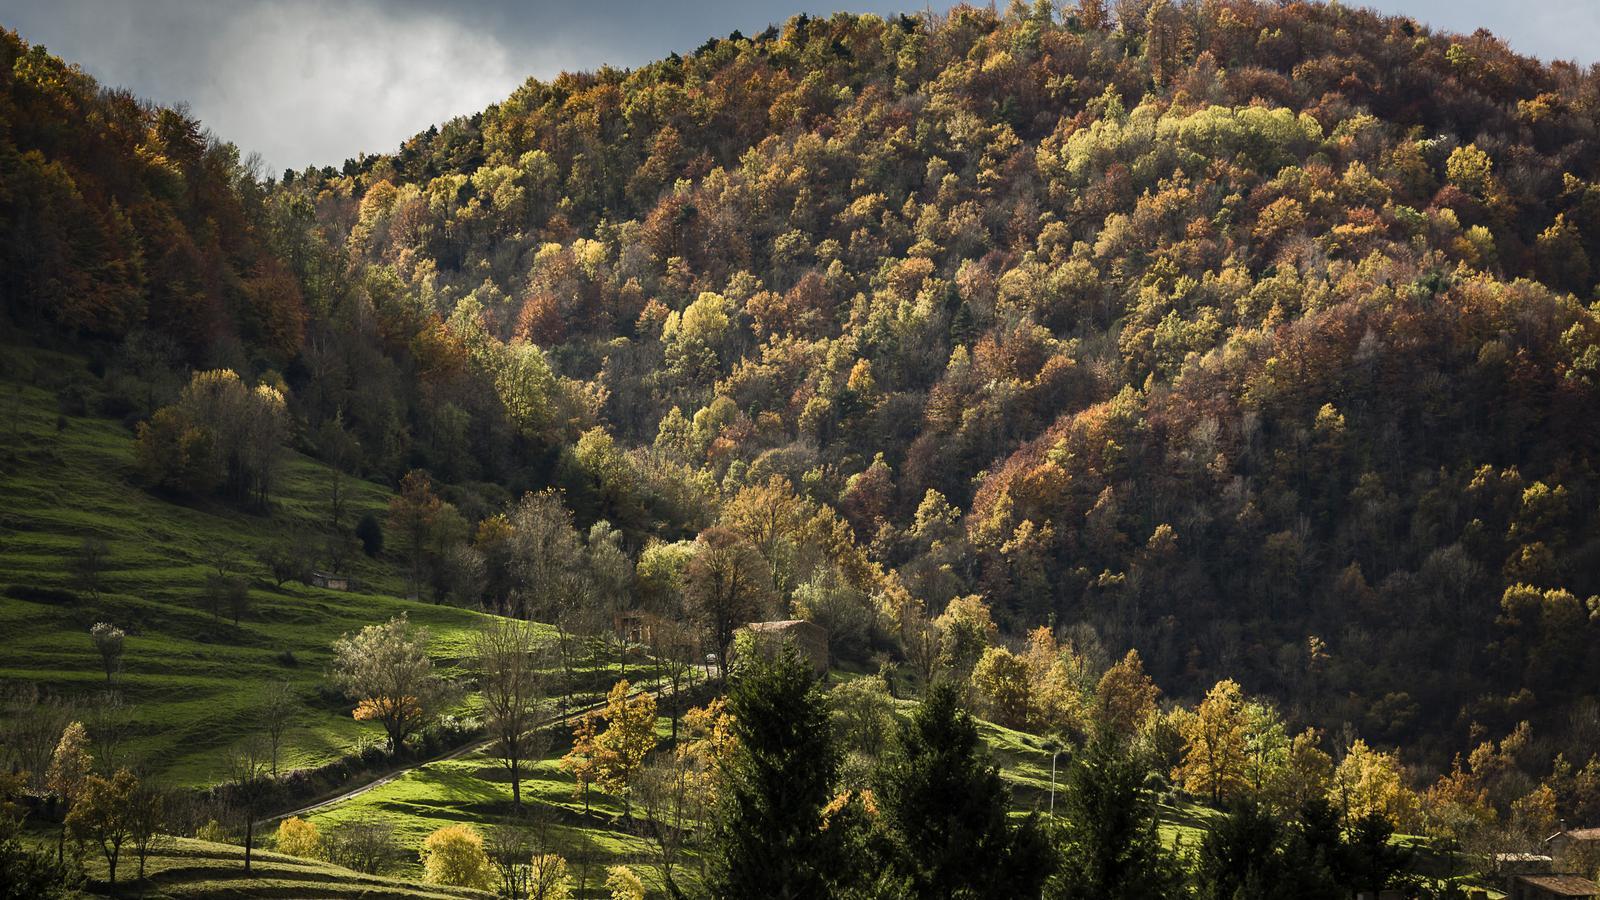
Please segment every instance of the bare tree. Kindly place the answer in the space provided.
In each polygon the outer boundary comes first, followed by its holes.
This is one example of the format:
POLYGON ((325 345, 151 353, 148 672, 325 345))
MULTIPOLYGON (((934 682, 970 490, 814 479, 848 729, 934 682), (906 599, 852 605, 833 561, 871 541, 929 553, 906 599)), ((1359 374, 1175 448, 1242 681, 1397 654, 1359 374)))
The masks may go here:
POLYGON ((655 623, 648 636, 658 683, 663 683, 668 689, 664 694, 671 720, 671 742, 677 743, 679 723, 684 710, 685 694, 691 685, 698 661, 699 644, 692 629, 678 622, 660 620, 655 623))
POLYGON ((330 862, 367 874, 379 874, 387 869, 396 856, 392 826, 385 822, 349 821, 333 826, 324 836, 324 843, 330 862))
POLYGON ((500 877, 500 896, 535 900, 555 896, 555 881, 565 877, 564 863, 558 866, 551 865, 553 856, 558 852, 551 815, 546 811, 530 809, 514 822, 490 830, 485 841, 485 851, 500 877))
POLYGON ((644 833, 651 849, 659 881, 668 895, 676 900, 683 900, 685 894, 677 882, 676 871, 686 853, 696 848, 696 823, 706 812, 695 774, 684 755, 669 750, 658 753, 640 777, 637 787, 638 801, 643 814, 644 833))
POLYGON ((693 618, 700 623, 718 652, 718 667, 726 675, 728 653, 736 630, 759 615, 768 603, 771 581, 766 561, 750 543, 729 529, 718 527, 703 531, 695 542, 695 553, 685 572, 685 602, 693 618))
POLYGON ((485 708, 485 726, 492 741, 491 753, 502 761, 511 779, 514 808, 521 808, 520 784, 524 764, 539 757, 549 748, 550 737, 537 729, 546 707, 541 663, 544 647, 531 624, 520 620, 496 619, 474 637, 474 651, 485 708))
POLYGON ((168 821, 168 795, 144 777, 133 793, 128 812, 129 840, 138 862, 137 878, 141 880, 145 877, 146 865, 149 857, 168 842, 165 831, 168 821))
POLYGON ((98 770, 108 775, 133 762, 127 744, 136 709, 119 690, 109 689, 96 694, 86 710, 86 720, 98 770))
POLYGON ((294 721, 299 704, 292 685, 288 681, 283 681, 266 688, 260 709, 259 718, 269 747, 271 776, 275 778, 279 775, 278 760, 284 737, 294 721))
POLYGON ((253 849, 255 824, 260 809, 270 792, 271 782, 268 776, 268 753, 265 740, 256 734, 235 745, 224 758, 224 780, 220 786, 228 807, 243 824, 244 836, 244 871, 250 873, 253 849))
POLYGON ((72 559, 72 570, 79 584, 95 598, 99 598, 101 578, 110 554, 110 548, 106 541, 90 537, 83 540, 72 559))
POLYGON ((28 787, 33 793, 42 795, 48 790, 47 775, 52 755, 67 725, 73 720, 74 708, 70 701, 43 691, 37 685, 26 683, 6 689, 0 697, 0 763, 10 770, 26 774, 28 787))

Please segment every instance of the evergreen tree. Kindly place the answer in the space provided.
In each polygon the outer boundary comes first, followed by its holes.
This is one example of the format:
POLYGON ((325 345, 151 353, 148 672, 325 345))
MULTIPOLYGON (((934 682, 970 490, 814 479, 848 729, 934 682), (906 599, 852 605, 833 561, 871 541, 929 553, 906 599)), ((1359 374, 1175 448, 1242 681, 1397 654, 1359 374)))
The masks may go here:
POLYGON ((1410 866, 1412 852, 1391 843, 1394 827, 1387 818, 1376 812, 1357 819, 1349 825, 1343 849, 1344 886, 1354 891, 1376 891, 1399 886, 1397 882, 1410 866))
POLYGON ((1140 786, 1146 770, 1113 739, 1101 737, 1086 747, 1069 768, 1061 808, 1065 822, 1061 830, 1062 865, 1060 874, 1051 882, 1049 895, 1064 900, 1147 900, 1179 896, 1183 876, 1160 842, 1155 804, 1140 786))
POLYGON ((928 898, 1036 896, 1053 867, 1052 851, 1033 817, 1014 827, 1008 822, 1009 793, 985 750, 972 717, 959 707, 956 688, 948 682, 937 682, 908 721, 902 723, 895 745, 885 758, 877 775, 877 795, 883 827, 888 831, 889 861, 912 885, 915 896, 928 898))
POLYGON ((709 888, 711 896, 730 900, 757 897, 793 900, 834 896, 837 879, 850 868, 842 865, 846 829, 825 827, 824 811, 832 799, 841 759, 832 737, 825 700, 810 669, 792 650, 770 660, 754 656, 733 680, 728 700, 737 746, 727 766, 719 813, 714 826, 709 888))

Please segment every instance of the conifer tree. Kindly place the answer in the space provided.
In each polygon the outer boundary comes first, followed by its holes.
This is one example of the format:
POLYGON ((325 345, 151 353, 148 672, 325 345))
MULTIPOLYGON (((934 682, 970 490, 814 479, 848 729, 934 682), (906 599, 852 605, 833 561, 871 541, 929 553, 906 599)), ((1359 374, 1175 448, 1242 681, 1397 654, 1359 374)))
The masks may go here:
POLYGON ((1066 900, 1142 900, 1177 896, 1182 884, 1181 872, 1160 842, 1155 804, 1140 786, 1147 771, 1114 740, 1101 737, 1085 748, 1070 768, 1060 810, 1064 824, 1061 833, 1062 870, 1047 895, 1066 900))
POLYGON ((836 882, 847 868, 840 864, 844 843, 842 829, 825 827, 824 811, 833 798, 841 758, 832 737, 825 700, 810 669, 792 650, 770 661, 756 656, 734 678, 728 700, 737 746, 727 766, 719 813, 714 829, 709 887, 711 896, 723 900, 762 897, 781 900, 833 896, 836 882))
POLYGON ((1036 896, 1053 866, 1052 851, 1033 817, 1014 827, 1008 822, 1009 792, 985 750, 972 717, 959 707, 956 688, 948 682, 937 682, 900 732, 878 773, 876 795, 884 827, 889 832, 890 862, 914 887, 915 896, 934 897, 982 896, 1036 896))

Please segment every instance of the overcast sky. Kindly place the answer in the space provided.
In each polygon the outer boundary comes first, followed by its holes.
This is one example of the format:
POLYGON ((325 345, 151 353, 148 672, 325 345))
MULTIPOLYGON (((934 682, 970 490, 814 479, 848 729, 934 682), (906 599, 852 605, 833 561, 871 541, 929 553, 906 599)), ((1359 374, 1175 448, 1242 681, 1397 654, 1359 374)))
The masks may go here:
MULTIPOLYGON (((565 70, 635 66, 738 29, 749 35, 802 11, 823 15, 838 8, 883 13, 922 9, 929 4, 912 0, 653 0, 254 0, 0 0, 0 24, 80 65, 99 79, 164 103, 186 102, 205 125, 248 152, 259 152, 271 169, 338 163, 360 152, 386 152, 430 124, 477 110, 503 98, 529 76, 547 78, 565 70)), ((1600 57, 1600 0, 1374 0, 1380 10, 1410 14, 1440 29, 1469 32, 1487 26, 1522 53, 1591 63, 1600 57)))

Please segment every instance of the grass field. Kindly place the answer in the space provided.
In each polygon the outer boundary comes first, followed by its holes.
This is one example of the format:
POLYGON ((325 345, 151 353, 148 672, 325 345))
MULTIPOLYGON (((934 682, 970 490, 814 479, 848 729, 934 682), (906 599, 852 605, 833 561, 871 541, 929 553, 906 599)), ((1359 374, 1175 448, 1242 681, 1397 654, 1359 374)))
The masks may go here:
MULTIPOLYGON (((338 635, 401 613, 432 631, 431 651, 447 669, 464 653, 467 638, 484 618, 475 612, 398 599, 402 583, 391 564, 356 553, 351 573, 369 586, 365 593, 335 592, 299 585, 272 586, 256 556, 263 547, 299 532, 319 531, 327 518, 328 468, 302 455, 288 452, 269 516, 243 512, 219 503, 184 504, 153 496, 133 479, 133 435, 117 421, 64 415, 59 430, 56 395, 46 387, 18 382, 11 364, 0 384, 0 633, 5 635, 0 682, 30 681, 63 694, 89 696, 108 685, 87 629, 108 620, 127 631, 123 664, 113 683, 128 704, 126 750, 131 760, 178 785, 204 784, 216 774, 222 750, 248 733, 265 687, 288 681, 303 703, 282 762, 287 767, 322 765, 378 738, 377 728, 351 720, 344 701, 321 690, 332 642, 338 635), (202 610, 200 591, 219 547, 250 581, 250 610, 237 627, 202 610), (72 575, 71 560, 88 537, 104 541, 110 547, 97 596, 72 575)), ((348 480, 350 518, 385 509, 391 492, 377 484, 348 480)), ((81 360, 31 352, 24 357, 36 371, 88 375, 81 360)))
MULTIPOLYGON (((167 898, 314 898, 376 900, 412 898, 427 900, 488 900, 492 895, 472 890, 419 884, 415 880, 367 875, 327 863, 258 850, 252 854, 250 877, 244 876, 242 847, 185 838, 177 838, 155 851, 148 861, 144 881, 135 881, 137 861, 126 855, 118 864, 118 893, 167 898)), ((108 891, 106 863, 96 855, 85 856, 85 867, 92 891, 108 891)))

